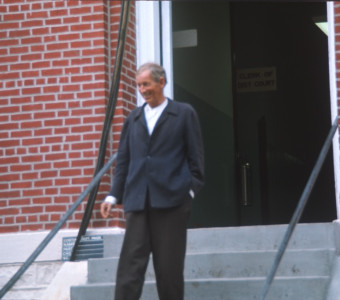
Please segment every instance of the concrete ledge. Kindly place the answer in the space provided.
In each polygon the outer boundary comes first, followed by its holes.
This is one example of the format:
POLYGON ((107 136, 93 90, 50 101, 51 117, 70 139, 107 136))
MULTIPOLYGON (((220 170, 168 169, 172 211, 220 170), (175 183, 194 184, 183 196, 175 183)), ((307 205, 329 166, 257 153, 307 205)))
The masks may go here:
MULTIPOLYGON (((44 230, 43 232, 27 232, 23 233, 1 234, 0 237, 0 264, 17 263, 22 263, 31 255, 36 248, 43 240, 49 232, 44 230)), ((62 237, 72 237, 77 236, 79 230, 60 230, 54 238, 50 242, 41 254, 37 257, 36 261, 52 261, 61 260, 62 256, 62 237)), ((120 228, 111 228, 107 229, 104 228, 100 229, 90 229, 87 231, 87 235, 111 235, 120 234, 125 231, 120 228)))

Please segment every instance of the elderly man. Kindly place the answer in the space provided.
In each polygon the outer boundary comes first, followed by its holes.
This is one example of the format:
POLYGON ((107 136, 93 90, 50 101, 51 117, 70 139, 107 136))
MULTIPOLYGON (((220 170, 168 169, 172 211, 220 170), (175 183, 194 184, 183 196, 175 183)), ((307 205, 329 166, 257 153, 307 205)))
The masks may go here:
POLYGON ((126 218, 126 230, 118 267, 115 294, 115 300, 136 300, 140 298, 144 282, 144 277, 151 252, 155 271, 158 294, 161 300, 182 300, 184 296, 184 278, 183 273, 186 247, 187 225, 191 210, 193 199, 203 185, 204 181, 204 165, 203 148, 200 127, 197 115, 193 108, 188 104, 173 101, 165 97, 163 91, 166 81, 166 75, 164 70, 159 64, 148 63, 141 66, 137 71, 136 80, 138 89, 145 101, 144 105, 133 110, 124 123, 119 146, 115 175, 111 190, 101 206, 101 212, 104 218, 108 217, 112 206, 118 203, 123 205, 126 218))

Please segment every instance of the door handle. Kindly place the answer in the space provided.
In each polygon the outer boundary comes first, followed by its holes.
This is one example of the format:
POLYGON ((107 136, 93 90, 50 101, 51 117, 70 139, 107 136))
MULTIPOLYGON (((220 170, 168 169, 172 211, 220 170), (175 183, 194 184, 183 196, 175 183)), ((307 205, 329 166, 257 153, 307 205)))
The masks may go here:
POLYGON ((252 202, 251 199, 251 167, 249 162, 242 162, 241 165, 241 173, 240 171, 241 179, 241 206, 250 206, 252 202))

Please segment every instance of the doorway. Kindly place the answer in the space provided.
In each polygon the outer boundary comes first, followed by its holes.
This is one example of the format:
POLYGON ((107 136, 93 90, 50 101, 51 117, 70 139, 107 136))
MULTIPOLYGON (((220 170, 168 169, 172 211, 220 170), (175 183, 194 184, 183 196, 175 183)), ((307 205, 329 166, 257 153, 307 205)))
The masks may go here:
MULTIPOLYGON (((331 124, 328 74, 327 37, 315 24, 315 20, 326 16, 326 3, 218 2, 209 1, 205 2, 172 2, 174 81, 174 99, 191 103, 199 114, 205 147, 206 175, 206 185, 195 200, 190 227, 210 227, 288 223, 291 217, 310 174, 331 124)), ((300 222, 328 222, 336 219, 336 213, 332 156, 330 152, 300 222)))

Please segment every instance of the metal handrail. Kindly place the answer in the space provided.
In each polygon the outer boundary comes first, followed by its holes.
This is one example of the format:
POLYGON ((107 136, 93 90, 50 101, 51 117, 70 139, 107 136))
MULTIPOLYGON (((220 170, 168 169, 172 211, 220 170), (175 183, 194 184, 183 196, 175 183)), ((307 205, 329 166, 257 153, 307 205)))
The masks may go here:
POLYGON ((299 221, 310 195, 327 155, 334 136, 338 128, 338 116, 337 116, 331 128, 322 148, 308 181, 302 194, 299 201, 288 227, 287 228, 275 258, 271 269, 267 277, 259 300, 265 300, 265 298, 273 281, 275 275, 288 244, 292 234, 296 226, 299 221))
POLYGON ((36 249, 25 262, 12 277, 3 287, 0 291, 0 299, 7 293, 18 280, 21 276, 29 267, 45 248, 52 239, 57 233, 59 230, 73 213, 85 198, 91 191, 100 180, 116 159, 118 153, 115 153, 108 161, 100 171, 95 176, 90 183, 70 208, 49 233, 43 240, 36 249))

